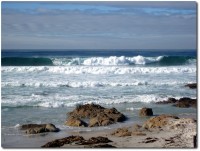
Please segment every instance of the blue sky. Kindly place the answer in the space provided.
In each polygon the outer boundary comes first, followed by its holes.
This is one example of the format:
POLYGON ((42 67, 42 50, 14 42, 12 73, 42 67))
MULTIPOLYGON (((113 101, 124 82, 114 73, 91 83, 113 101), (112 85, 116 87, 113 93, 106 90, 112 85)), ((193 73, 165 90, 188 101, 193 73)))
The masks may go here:
POLYGON ((2 2, 2 49, 196 49, 196 2, 169 2, 138 2, 134 1, 122 2, 97 2, 92 2, 2 2))

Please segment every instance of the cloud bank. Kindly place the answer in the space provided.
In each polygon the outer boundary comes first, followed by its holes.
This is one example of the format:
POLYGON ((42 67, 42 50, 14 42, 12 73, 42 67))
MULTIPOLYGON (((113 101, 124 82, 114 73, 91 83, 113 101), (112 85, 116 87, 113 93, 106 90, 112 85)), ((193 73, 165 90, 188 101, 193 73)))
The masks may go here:
POLYGON ((196 49, 196 2, 2 2, 2 48, 5 49, 196 49))

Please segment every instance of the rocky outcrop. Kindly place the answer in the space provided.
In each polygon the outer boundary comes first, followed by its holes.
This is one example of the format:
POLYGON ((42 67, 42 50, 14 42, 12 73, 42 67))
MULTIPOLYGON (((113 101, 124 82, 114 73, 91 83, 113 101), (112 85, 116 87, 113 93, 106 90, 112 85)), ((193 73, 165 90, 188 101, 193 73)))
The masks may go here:
POLYGON ((114 108, 108 109, 103 107, 99 105, 93 104, 88 104, 84 105, 81 105, 79 106, 71 112, 68 113, 68 118, 66 122, 66 125, 71 126, 87 126, 91 127, 100 126, 105 126, 116 123, 117 122, 122 122, 127 119, 126 118, 125 116, 114 108), (83 119, 89 119, 89 123, 84 122, 83 119))
POLYGON ((89 118, 96 117, 98 113, 102 112, 105 108, 99 105, 95 104, 87 104, 83 105, 80 105, 75 108, 77 109, 75 109, 71 112, 67 113, 70 117, 74 116, 73 117, 85 118, 89 118))
POLYGON ((84 122, 84 121, 79 118, 73 117, 69 117, 67 121, 64 123, 69 126, 83 127, 87 127, 88 125, 88 124, 84 122))
POLYGON ((147 129, 156 128, 161 128, 167 125, 168 124, 169 124, 170 119, 180 119, 176 116, 170 115, 166 115, 165 114, 157 116, 156 116, 149 119, 143 124, 143 128, 147 129))
POLYGON ((93 147, 97 148, 108 147, 115 147, 113 146, 108 144, 104 144, 106 143, 113 142, 106 137, 100 137, 102 136, 97 137, 93 137, 87 140, 86 140, 81 136, 68 136, 70 137, 66 137, 61 139, 57 139, 53 141, 49 142, 46 144, 40 147, 45 148, 47 148, 60 147, 66 144, 70 144, 83 145, 87 145, 83 147, 89 147, 93 148, 93 147))
POLYGON ((173 106, 180 107, 181 108, 196 107, 197 107, 197 99, 193 99, 185 97, 179 99, 171 98, 167 99, 169 100, 157 102, 156 104, 173 104, 173 106))
POLYGON ((184 108, 193 107, 197 107, 197 100, 195 99, 185 98, 181 98, 176 102, 175 106, 177 107, 184 108))
POLYGON ((48 132, 57 132, 60 130, 54 126, 56 125, 54 125, 50 123, 51 124, 26 124, 21 126, 20 129, 22 130, 26 130, 24 131, 28 134, 34 134, 48 132))
POLYGON ((151 108, 142 108, 139 112, 139 116, 153 116, 153 112, 151 108))
POLYGON ((197 83, 189 83, 191 84, 186 84, 185 87, 188 87, 192 89, 196 89, 197 87, 197 83))

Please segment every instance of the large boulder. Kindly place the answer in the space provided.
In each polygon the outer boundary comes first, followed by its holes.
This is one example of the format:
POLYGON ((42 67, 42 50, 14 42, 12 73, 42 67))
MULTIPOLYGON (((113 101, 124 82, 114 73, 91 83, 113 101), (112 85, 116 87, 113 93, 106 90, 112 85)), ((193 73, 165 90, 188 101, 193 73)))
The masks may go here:
POLYGON ((54 125, 50 123, 48 124, 27 124, 20 126, 21 131, 22 130, 26 130, 24 131, 28 134, 34 134, 48 132, 57 132, 60 130, 54 126, 56 125, 54 125))
POLYGON ((114 108, 108 109, 103 107, 99 105, 93 104, 88 104, 84 105, 81 105, 79 106, 71 112, 68 113, 68 118, 66 124, 66 125, 71 126, 78 126, 82 125, 87 126, 89 125, 90 127, 99 126, 105 126, 116 123, 117 122, 122 122, 127 119, 126 118, 126 117, 116 109, 114 108), (86 119, 90 120, 88 124, 82 120, 86 119))
POLYGON ((153 112, 151 108, 143 108, 139 111, 139 115, 142 116, 153 116, 153 112))
POLYGON ((149 119, 143 124, 143 128, 147 129, 156 128, 161 128, 165 126, 169 123, 170 119, 180 119, 176 116, 170 115, 166 115, 164 114, 162 115, 156 116, 149 119))

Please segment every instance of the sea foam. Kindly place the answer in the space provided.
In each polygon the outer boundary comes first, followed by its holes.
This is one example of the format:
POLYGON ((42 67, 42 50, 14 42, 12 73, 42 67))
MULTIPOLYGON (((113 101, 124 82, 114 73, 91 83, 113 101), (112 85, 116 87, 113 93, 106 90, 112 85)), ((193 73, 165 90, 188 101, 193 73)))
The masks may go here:
POLYGON ((21 73, 29 73, 27 72, 36 73, 43 73, 47 72, 50 73, 69 74, 115 74, 133 74, 137 73, 145 74, 149 74, 172 73, 195 73, 196 71, 196 66, 192 65, 188 66, 180 66, 160 67, 142 67, 118 66, 109 66, 111 67, 105 66, 42 66, 38 67, 32 66, 27 67, 23 66, 16 66, 2 67, 1 70, 2 73, 8 72, 21 73))

